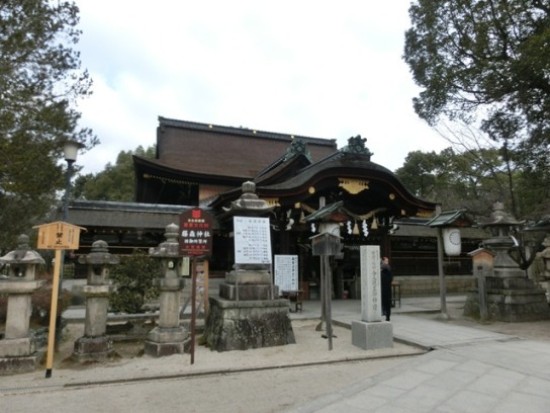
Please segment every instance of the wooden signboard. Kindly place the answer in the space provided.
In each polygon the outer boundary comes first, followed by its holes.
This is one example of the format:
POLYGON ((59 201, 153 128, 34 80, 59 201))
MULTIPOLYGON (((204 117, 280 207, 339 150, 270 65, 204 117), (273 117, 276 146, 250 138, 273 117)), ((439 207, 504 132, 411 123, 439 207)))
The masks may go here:
POLYGON ((37 249, 54 250, 75 250, 79 248, 79 243, 80 231, 86 229, 61 221, 45 224, 36 227, 38 230, 38 234, 37 249))
POLYGON ((67 250, 75 250, 79 248, 80 231, 86 229, 61 221, 35 226, 38 230, 38 234, 37 249, 55 250, 54 272, 52 283, 52 290, 50 314, 50 319, 48 335, 48 344, 46 366, 46 378, 50 378, 52 374, 54 351, 57 309, 61 271, 62 255, 62 251, 67 250))

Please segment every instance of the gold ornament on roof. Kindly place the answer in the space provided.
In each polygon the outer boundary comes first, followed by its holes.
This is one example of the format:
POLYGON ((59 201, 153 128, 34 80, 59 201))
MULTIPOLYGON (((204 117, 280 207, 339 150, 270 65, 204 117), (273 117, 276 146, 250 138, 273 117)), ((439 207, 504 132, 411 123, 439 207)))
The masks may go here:
POLYGON ((351 179, 339 178, 339 186, 345 189, 349 193, 355 195, 361 192, 366 189, 369 189, 369 181, 362 180, 356 179, 351 179))

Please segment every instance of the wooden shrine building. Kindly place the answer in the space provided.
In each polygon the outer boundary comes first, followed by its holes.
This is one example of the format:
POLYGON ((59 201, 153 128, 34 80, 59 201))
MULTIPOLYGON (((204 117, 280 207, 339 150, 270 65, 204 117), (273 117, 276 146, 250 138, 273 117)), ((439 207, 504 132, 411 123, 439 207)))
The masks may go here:
MULTIPOLYGON (((78 253, 86 253, 94 240, 104 239, 114 253, 130 253, 133 248, 148 248, 162 241, 164 228, 167 224, 178 221, 179 214, 189 208, 199 206, 208 209, 217 218, 211 263, 212 273, 221 276, 231 269, 233 250, 231 222, 223 220, 223 209, 241 195, 241 186, 246 180, 255 182, 257 195, 274 207, 270 217, 274 254, 295 254, 299 256, 301 281, 307 282, 315 280, 319 273, 311 253, 311 238, 315 229, 305 220, 322 206, 336 205, 330 219, 340 224, 344 245, 343 255, 336 262, 342 288, 349 288, 344 282, 357 279, 359 268, 358 251, 361 244, 381 245, 381 254, 391 256, 395 274, 436 275, 437 271, 435 230, 424 225, 435 213, 437 204, 417 198, 409 192, 391 171, 371 160, 373 155, 365 145, 366 139, 352 136, 345 147, 339 148, 333 140, 176 120, 158 117, 156 157, 152 159, 134 156, 136 182, 135 203, 73 201, 69 208, 69 221, 85 228, 78 253)), ((458 273, 471 273, 470 260, 466 258, 458 273)), ((467 251, 477 248, 476 235, 467 251)))

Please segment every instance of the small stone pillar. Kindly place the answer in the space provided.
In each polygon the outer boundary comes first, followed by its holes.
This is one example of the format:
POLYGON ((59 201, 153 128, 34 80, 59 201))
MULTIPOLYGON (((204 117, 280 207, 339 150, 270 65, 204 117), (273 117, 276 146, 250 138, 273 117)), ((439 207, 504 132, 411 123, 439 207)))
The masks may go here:
POLYGON ((28 372, 35 370, 38 360, 34 343, 30 336, 30 320, 32 309, 31 296, 45 281, 35 280, 37 266, 46 262, 36 251, 29 249, 29 237, 21 234, 18 238, 18 245, 17 249, 0 258, 0 264, 9 265, 9 274, 7 278, 0 278, 0 294, 8 294, 6 326, 4 339, 0 341, 0 375, 28 372))
POLYGON ((160 308, 158 325, 149 332, 146 340, 144 350, 146 354, 157 357, 184 353, 185 347, 189 340, 189 333, 180 323, 179 317, 181 292, 184 286, 184 281, 178 274, 179 263, 181 259, 178 240, 179 227, 172 223, 166 227, 165 233, 166 241, 149 251, 150 257, 162 260, 163 277, 158 280, 160 291, 160 308))
POLYGON ((103 361, 113 356, 114 352, 112 341, 106 334, 107 315, 109 304, 109 295, 112 289, 109 280, 109 267, 119 263, 119 257, 113 255, 108 252, 108 245, 105 241, 99 240, 92 244, 91 252, 87 255, 79 257, 79 263, 87 265, 87 284, 83 289, 83 294, 86 299, 86 307, 84 336, 75 341, 74 346, 73 358, 79 362, 103 361))
POLYGON ((480 321, 486 321, 488 318, 487 293, 486 282, 487 277, 492 277, 494 270, 494 263, 495 253, 485 248, 479 248, 468 253, 472 258, 474 276, 477 282, 477 291, 475 290, 468 295, 464 309, 464 315, 476 318, 479 316, 480 321))

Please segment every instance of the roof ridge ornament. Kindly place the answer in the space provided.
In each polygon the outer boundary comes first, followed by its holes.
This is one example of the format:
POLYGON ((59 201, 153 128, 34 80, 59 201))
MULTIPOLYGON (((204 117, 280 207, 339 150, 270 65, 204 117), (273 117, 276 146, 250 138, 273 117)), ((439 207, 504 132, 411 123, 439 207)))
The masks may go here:
POLYGON ((361 135, 358 135, 354 137, 353 136, 348 139, 348 145, 342 148, 340 151, 346 153, 358 154, 367 155, 370 162, 370 157, 374 154, 364 145, 368 138, 362 138, 361 135))
POLYGON ((312 161, 310 152, 305 142, 300 138, 291 137, 293 138, 290 144, 284 157, 284 161, 291 159, 296 156, 300 155, 304 155, 310 162, 312 161))

